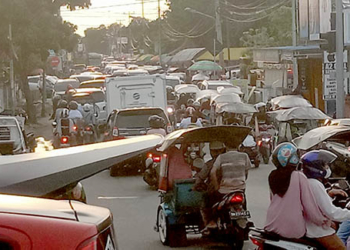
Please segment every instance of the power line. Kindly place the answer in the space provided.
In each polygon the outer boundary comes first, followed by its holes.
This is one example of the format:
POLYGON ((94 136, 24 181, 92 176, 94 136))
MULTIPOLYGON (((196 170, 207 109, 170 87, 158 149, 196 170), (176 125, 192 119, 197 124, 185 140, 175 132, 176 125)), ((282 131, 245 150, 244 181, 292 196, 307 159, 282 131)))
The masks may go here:
MULTIPOLYGON (((264 8, 266 9, 261 9, 251 13, 238 12, 226 9, 227 13, 228 11, 231 15, 234 14, 240 16, 247 16, 254 15, 258 15, 265 12, 272 10, 286 4, 289 0, 287 0, 275 4, 269 7, 264 8)), ((227 4, 225 5, 230 6, 232 5, 227 3, 227 4)))

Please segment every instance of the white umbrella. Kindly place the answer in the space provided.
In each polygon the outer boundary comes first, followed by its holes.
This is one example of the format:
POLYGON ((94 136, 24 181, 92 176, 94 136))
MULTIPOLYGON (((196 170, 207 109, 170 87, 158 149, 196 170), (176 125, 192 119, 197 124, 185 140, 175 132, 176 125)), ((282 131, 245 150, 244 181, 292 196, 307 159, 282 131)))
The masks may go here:
POLYGON ((276 116, 276 120, 281 121, 279 122, 294 120, 322 120, 331 119, 330 117, 325 114, 320 110, 316 108, 306 107, 297 107, 293 108, 287 109, 281 112, 276 116))
POLYGON ((307 150, 321 142, 322 142, 334 136, 342 134, 349 136, 350 132, 350 127, 348 126, 325 126, 323 127, 316 128, 312 130, 311 130, 306 133, 300 138, 301 137, 297 138, 293 142, 299 149, 303 150, 307 150))
POLYGON ((312 107, 312 106, 309 101, 305 99, 301 96, 295 95, 284 95, 286 96, 281 96, 271 99, 272 108, 275 110, 275 109, 299 107, 312 107))
POLYGON ((233 103, 238 102, 236 103, 242 102, 240 97, 236 94, 231 93, 231 94, 218 95, 212 98, 211 103, 211 104, 215 102, 216 103, 233 103))

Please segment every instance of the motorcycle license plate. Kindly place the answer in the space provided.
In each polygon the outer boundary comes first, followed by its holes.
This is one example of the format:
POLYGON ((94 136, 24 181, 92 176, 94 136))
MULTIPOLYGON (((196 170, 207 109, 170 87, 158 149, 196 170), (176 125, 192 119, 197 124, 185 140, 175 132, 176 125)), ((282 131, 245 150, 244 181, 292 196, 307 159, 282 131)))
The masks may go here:
POLYGON ((250 212, 248 211, 240 211, 238 212, 230 212, 230 215, 231 219, 237 219, 246 218, 250 218, 251 216, 250 217, 250 212))

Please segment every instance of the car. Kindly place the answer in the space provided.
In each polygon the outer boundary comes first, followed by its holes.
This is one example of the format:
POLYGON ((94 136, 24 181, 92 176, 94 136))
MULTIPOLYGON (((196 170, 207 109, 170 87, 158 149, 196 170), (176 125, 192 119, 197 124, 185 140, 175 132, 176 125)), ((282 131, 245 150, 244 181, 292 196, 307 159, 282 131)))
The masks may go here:
POLYGON ((79 88, 103 88, 104 86, 105 81, 104 79, 101 79, 97 80, 92 80, 81 82, 79 88))
POLYGON ((326 123, 327 126, 350 126, 350 119, 334 119, 330 120, 327 120, 326 123))
MULTIPOLYGON (((104 136, 104 141, 119 140, 129 138, 136 136, 146 135, 148 130, 150 129, 149 125, 148 118, 153 115, 157 115, 165 119, 166 124, 165 128, 168 133, 172 132, 173 129, 170 122, 168 117, 165 112, 162 108, 148 108, 144 107, 142 108, 133 108, 118 110, 114 110, 108 117, 106 130, 104 136)), ((110 168, 110 175, 115 176, 128 173, 133 171, 142 172, 145 170, 145 161, 147 157, 147 153, 141 154, 129 160, 116 165, 110 168)))
POLYGON ((67 91, 69 85, 70 85, 74 88, 78 88, 80 84, 80 82, 76 79, 60 79, 60 81, 59 79, 55 85, 54 90, 53 96, 58 95, 59 95, 62 97, 64 97, 66 95, 66 91, 67 91))
POLYGON ((181 78, 177 76, 173 76, 167 75, 166 78, 166 84, 167 86, 171 86, 173 88, 177 85, 179 85, 183 82, 179 79, 181 78))
POLYGON ((73 75, 68 78, 72 79, 76 79, 81 83, 86 81, 95 80, 103 79, 106 77, 103 75, 91 75, 82 74, 78 75, 73 75))
POLYGON ((113 220, 111 212, 105 208, 87 205, 78 201, 64 200, 59 201, 47 199, 8 195, 0 195, 1 202, 0 207, 0 249, 118 249, 113 224, 113 220))
POLYGON ((227 81, 213 80, 205 80, 199 84, 199 88, 202 90, 210 89, 213 90, 217 90, 218 87, 231 88, 235 87, 231 84, 231 83, 227 81))
POLYGON ((21 154, 26 153, 33 152, 36 146, 34 135, 33 133, 26 134, 23 128, 24 126, 25 118, 21 117, 5 116, 0 116, 0 155, 4 155, 21 154))
MULTIPOLYGON (((50 76, 46 76, 46 91, 47 97, 52 97, 53 95, 54 87, 57 81, 58 81, 56 77, 50 76)), ((34 76, 28 76, 28 80, 29 84, 37 84, 39 89, 41 90, 43 85, 42 80, 42 75, 38 75, 34 76)))
POLYGON ((107 120, 107 127, 105 133, 105 141, 115 140, 128 138, 134 136, 145 135, 150 128, 149 125, 148 118, 153 115, 157 115, 161 117, 165 120, 166 126, 165 128, 168 133, 172 132, 171 124, 167 115, 165 111, 161 108, 149 108, 143 107, 141 108, 133 108, 117 110, 113 111, 109 116, 107 120))

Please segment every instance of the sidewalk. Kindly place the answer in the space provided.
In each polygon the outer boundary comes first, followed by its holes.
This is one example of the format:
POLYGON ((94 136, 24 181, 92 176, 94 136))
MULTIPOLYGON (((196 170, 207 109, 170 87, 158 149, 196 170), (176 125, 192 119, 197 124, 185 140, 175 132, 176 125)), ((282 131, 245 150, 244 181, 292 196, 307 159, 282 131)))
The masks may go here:
POLYGON ((53 139, 52 129, 53 130, 52 124, 52 120, 49 120, 52 110, 51 100, 47 102, 46 109, 46 115, 45 117, 41 117, 41 109, 38 108, 37 111, 38 116, 37 117, 37 124, 26 124, 25 127, 25 131, 26 133, 30 133, 30 132, 34 133, 35 137, 43 137, 46 139, 44 140, 49 140, 53 139))

